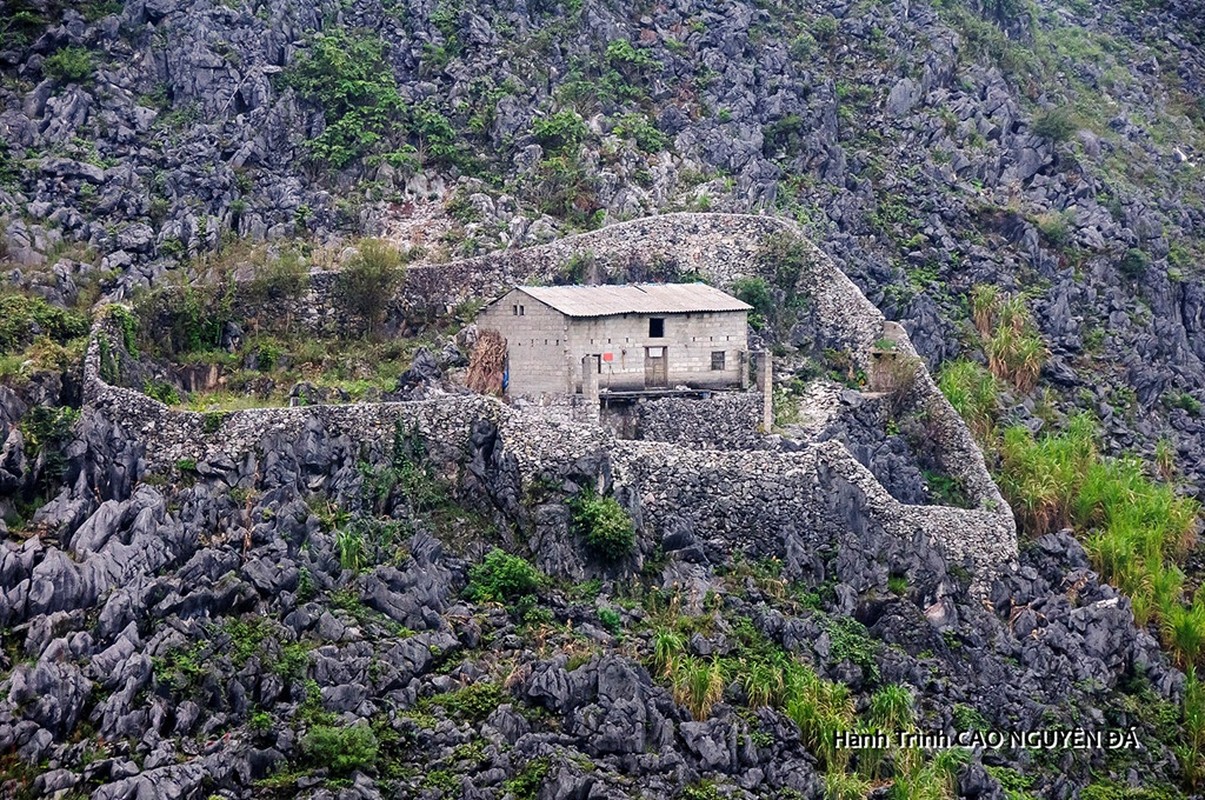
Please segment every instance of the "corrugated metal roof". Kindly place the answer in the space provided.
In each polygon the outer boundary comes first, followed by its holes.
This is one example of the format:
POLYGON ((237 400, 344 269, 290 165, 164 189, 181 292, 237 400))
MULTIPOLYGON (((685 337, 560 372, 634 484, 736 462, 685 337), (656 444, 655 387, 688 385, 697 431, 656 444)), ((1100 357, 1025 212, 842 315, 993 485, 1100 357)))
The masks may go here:
POLYGON ((598 317, 631 313, 644 314, 702 312, 723 312, 749 310, 751 306, 715 288, 702 283, 684 284, 640 284, 584 286, 521 286, 517 289, 570 317, 598 317))

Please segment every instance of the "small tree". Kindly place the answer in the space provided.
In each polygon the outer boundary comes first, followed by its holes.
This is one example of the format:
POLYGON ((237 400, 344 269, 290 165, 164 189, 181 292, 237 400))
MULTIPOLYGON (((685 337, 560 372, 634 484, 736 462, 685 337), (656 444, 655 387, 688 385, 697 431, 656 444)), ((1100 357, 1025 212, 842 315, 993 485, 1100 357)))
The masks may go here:
POLYGON ((382 321, 389 304, 405 276, 403 256, 396 248, 381 240, 365 240, 360 243, 357 254, 347 263, 339 277, 337 285, 338 294, 349 311, 362 319, 367 335, 372 336, 382 321))

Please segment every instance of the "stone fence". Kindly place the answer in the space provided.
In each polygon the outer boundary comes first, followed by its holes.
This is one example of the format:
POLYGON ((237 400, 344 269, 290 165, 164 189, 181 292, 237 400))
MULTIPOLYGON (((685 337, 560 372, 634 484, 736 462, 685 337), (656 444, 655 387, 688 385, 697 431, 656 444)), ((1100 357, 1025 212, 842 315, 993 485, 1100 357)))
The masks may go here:
MULTIPOLYGON (((840 443, 824 442, 793 453, 767 451, 756 432, 761 394, 719 395, 707 400, 672 399, 646 402, 634 411, 641 441, 624 441, 603 425, 571 419, 578 415, 509 407, 492 398, 464 395, 426 401, 257 409, 206 414, 174 411, 137 391, 112 386, 104 380, 103 360, 122 355, 120 330, 107 313, 99 315, 85 361, 84 402, 109 415, 146 445, 147 467, 160 470, 253 454, 271 432, 302 436, 314 423, 363 443, 389 442, 398 423, 422 433, 435 458, 450 462, 465 457, 474 422, 487 419, 497 425, 506 450, 517 459, 525 483, 557 464, 570 465, 589 455, 609 454, 616 485, 629 487, 639 503, 638 515, 656 531, 687 515, 701 537, 715 548, 785 556, 790 547, 807 549, 846 530, 873 527, 904 541, 921 534, 938 543, 951 559, 985 575, 1016 559, 1015 524, 968 430, 932 380, 902 329, 886 321, 827 257, 800 237, 810 259, 799 281, 811 299, 818 337, 848 350, 858 365, 872 370, 874 343, 890 338, 897 357, 916 368, 906 392, 907 404, 925 417, 942 467, 960 482, 976 509, 901 505, 840 443)), ((403 293, 412 303, 440 298, 448 305, 495 294, 510 285, 556 274, 572 256, 590 253, 597 269, 619 269, 628 280, 696 273, 721 286, 762 269, 765 238, 772 235, 799 236, 793 225, 773 218, 726 215, 673 214, 620 224, 536 248, 409 270, 403 293)), ((330 276, 314 276, 310 295, 330 291, 330 276)))

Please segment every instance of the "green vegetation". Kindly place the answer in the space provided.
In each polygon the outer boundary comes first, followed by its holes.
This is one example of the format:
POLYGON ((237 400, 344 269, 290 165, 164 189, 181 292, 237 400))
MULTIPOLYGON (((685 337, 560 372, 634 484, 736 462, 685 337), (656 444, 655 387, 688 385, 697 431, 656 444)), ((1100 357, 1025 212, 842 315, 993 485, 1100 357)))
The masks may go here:
POLYGON ((80 416, 79 409, 36 405, 30 408, 20 423, 20 430, 25 440, 26 454, 30 459, 40 459, 43 465, 33 492, 40 498, 48 498, 61 482, 68 465, 66 450, 73 438, 73 429, 80 416))
POLYGON ((67 46, 47 57, 43 62, 42 68, 45 75, 64 83, 81 83, 91 78, 94 70, 94 66, 91 53, 85 48, 74 46, 67 46))
POLYGON ((753 310, 748 314, 749 325, 758 331, 765 329, 768 320, 773 316, 775 304, 771 288, 765 278, 758 276, 740 278, 733 282, 732 289, 734 296, 751 306, 753 310))
POLYGON ((338 276, 337 293, 348 310, 362 320, 366 334, 370 336, 377 330, 396 289, 404 279, 404 257, 396 248, 382 241, 369 239, 361 241, 357 249, 357 253, 344 267, 338 276))
POLYGON ((587 136, 588 131, 584 122, 578 113, 570 109, 565 109, 548 116, 538 117, 532 122, 532 132, 536 139, 546 150, 555 153, 567 150, 575 150, 587 136))
POLYGON ((379 745, 373 730, 364 724, 345 727, 336 727, 329 725, 318 725, 313 727, 302 741, 301 745, 307 761, 315 767, 329 769, 334 775, 345 775, 358 770, 370 769, 375 766, 378 757, 379 745))
POLYGON ((397 125, 404 106, 392 69, 385 56, 385 43, 375 36, 351 33, 337 26, 329 32, 315 34, 286 75, 286 81, 304 98, 322 106, 326 129, 308 144, 314 157, 336 168, 342 168, 356 159, 373 152, 397 125))
POLYGON ((961 359, 946 363, 940 371, 938 381, 939 387, 978 439, 983 442, 994 438, 995 425, 999 410, 999 386, 994 375, 981 365, 972 361, 961 359))
MULTIPOLYGON (((973 320, 983 340, 989 370, 998 379, 1009 382, 1019 391, 1028 392, 1036 386, 1039 374, 1048 357, 1048 352, 1035 323, 1022 297, 1002 298, 996 288, 980 286, 972 292, 971 303, 973 320)), ((960 402, 972 401, 977 402, 982 399, 981 392, 986 390, 986 386, 972 381, 967 387, 973 390, 974 397, 960 397, 960 402)))
POLYGON ((1038 135, 1056 142, 1066 141, 1074 134, 1078 126, 1073 114, 1067 108, 1058 108, 1042 112, 1035 116, 1032 130, 1038 135))
POLYGON ((87 334, 90 320, 81 312, 59 308, 50 304, 44 298, 3 291, 0 295, 0 355, 18 352, 35 341, 35 331, 52 342, 62 345, 87 334))
POLYGON ((759 255, 759 262, 768 277, 774 297, 774 303, 765 316, 770 331, 779 336, 787 334, 807 308, 809 296, 799 290, 800 278, 811 267, 813 256, 810 246, 807 242, 791 234, 779 234, 768 238, 759 255))
POLYGON ((466 593, 470 598, 478 601, 506 603, 519 601, 522 597, 534 595, 544 582, 544 578, 538 570, 524 559, 495 548, 486 555, 483 561, 470 569, 469 582, 466 593))
POLYGON ((613 130, 617 136, 634 141, 638 149, 646 153, 655 153, 664 150, 668 144, 668 137, 658 129, 647 115, 635 113, 628 113, 620 117, 613 130))
POLYGON ((471 722, 479 723, 506 701, 502 687, 495 683, 483 681, 471 684, 458 690, 425 698, 420 702, 420 709, 428 712, 435 707, 443 708, 450 716, 471 722))
POLYGON ((631 553, 635 545, 635 526, 630 516, 614 497, 597 496, 592 490, 585 490, 570 501, 573 528, 576 534, 582 537, 592 553, 607 561, 619 561, 631 553))

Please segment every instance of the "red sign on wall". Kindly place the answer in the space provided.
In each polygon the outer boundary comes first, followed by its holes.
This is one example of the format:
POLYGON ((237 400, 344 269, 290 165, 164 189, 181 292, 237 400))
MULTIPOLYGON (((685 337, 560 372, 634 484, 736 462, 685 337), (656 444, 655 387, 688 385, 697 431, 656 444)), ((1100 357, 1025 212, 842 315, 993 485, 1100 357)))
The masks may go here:
POLYGON ((602 361, 607 362, 611 362, 614 360, 614 356, 612 352, 607 352, 602 354, 602 361))

